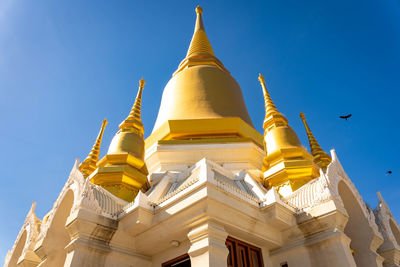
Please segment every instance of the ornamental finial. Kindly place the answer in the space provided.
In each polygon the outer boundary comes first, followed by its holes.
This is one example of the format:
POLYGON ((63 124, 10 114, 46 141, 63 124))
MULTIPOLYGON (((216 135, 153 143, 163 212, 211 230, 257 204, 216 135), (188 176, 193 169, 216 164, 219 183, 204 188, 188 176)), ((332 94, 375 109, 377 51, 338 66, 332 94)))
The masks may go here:
POLYGON ((300 112, 300 118, 301 118, 307 133, 308 138, 311 151, 312 156, 313 154, 313 159, 314 163, 318 165, 324 172, 330 163, 331 162, 331 158, 328 154, 324 152, 318 143, 310 129, 306 120, 305 117, 304 113, 300 112))
POLYGON ((79 169, 81 171, 85 178, 89 176, 97 167, 96 165, 99 159, 100 149, 103 135, 105 128, 107 124, 107 119, 104 119, 102 122, 101 128, 99 133, 93 146, 87 158, 80 164, 79 169))
POLYGON ((197 14, 202 14, 203 12, 203 10, 201 6, 197 6, 195 10, 197 14))
POLYGON ((145 80, 142 78, 139 82, 139 87, 142 87, 143 88, 145 84, 145 80))
POLYGON ((266 112, 263 126, 264 130, 266 130, 272 125, 287 125, 288 121, 287 120, 277 109, 271 98, 271 97, 266 87, 264 76, 260 73, 258 79, 263 90, 265 108, 265 112, 266 112))
POLYGON ((265 84, 264 76, 260 73, 259 72, 259 76, 258 79, 260 83, 264 83, 265 84))
POLYGON ((141 108, 142 94, 145 83, 145 80, 142 78, 139 82, 139 89, 133 106, 127 118, 119 125, 120 131, 134 131, 138 132, 143 135, 144 131, 144 128, 141 119, 141 108))
MULTIPOLYGON (((197 6, 195 10, 197 15, 195 27, 195 33, 200 30, 205 30, 203 21, 202 17, 203 9, 199 6, 197 6)), ((207 38, 207 36, 203 36, 202 35, 202 39, 207 38)), ((208 42, 208 38, 206 41, 208 42)), ((195 36, 192 37, 194 38, 195 36)), ((193 43, 193 38, 192 40, 193 43)), ((213 53, 212 50, 211 52, 213 53)), ((203 34, 205 35, 205 33, 203 34)), ((209 45, 208 43, 207 45, 209 45)))

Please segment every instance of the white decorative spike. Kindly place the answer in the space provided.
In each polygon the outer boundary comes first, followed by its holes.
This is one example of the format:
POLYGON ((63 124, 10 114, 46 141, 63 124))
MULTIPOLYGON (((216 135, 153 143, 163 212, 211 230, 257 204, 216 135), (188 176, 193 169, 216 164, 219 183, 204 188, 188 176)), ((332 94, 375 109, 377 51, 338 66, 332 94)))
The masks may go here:
POLYGON ((269 205, 273 203, 282 203, 282 202, 278 193, 275 188, 276 187, 273 187, 266 193, 265 198, 265 202, 263 203, 265 206, 269 205))

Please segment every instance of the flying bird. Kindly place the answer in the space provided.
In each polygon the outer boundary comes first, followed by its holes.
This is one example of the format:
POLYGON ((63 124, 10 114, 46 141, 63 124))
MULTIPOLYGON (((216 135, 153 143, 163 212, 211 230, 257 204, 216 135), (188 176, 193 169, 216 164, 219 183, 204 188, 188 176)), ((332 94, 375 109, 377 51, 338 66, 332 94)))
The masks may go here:
POLYGON ((344 119, 347 121, 352 115, 353 114, 347 114, 349 115, 339 116, 339 118, 344 119))
POLYGON ((385 173, 387 174, 392 174, 392 171, 390 170, 385 173))

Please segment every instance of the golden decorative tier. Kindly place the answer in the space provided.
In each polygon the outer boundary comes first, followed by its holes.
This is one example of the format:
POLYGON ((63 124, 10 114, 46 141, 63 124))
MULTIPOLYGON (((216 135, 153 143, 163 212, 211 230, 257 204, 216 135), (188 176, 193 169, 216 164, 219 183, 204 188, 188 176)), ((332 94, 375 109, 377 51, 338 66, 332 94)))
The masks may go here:
POLYGON ((266 114, 263 125, 265 130, 264 139, 266 155, 263 162, 264 179, 264 183, 266 187, 276 186, 278 188, 285 186, 289 186, 290 190, 294 191, 315 177, 317 177, 319 173, 317 166, 313 162, 313 157, 302 145, 296 133, 288 124, 288 120, 276 108, 266 87, 264 77, 260 74, 258 78, 262 87, 264 96, 266 114))
POLYGON ((114 137, 110 145, 107 155, 102 158, 98 163, 98 168, 89 177, 90 181, 101 186, 116 196, 129 202, 133 201, 140 189, 147 189, 149 185, 147 179, 148 172, 144 160, 144 140, 143 136, 144 130, 141 118, 141 106, 142 92, 145 83, 143 79, 139 83, 139 90, 133 106, 129 115, 119 126, 119 130, 114 137))

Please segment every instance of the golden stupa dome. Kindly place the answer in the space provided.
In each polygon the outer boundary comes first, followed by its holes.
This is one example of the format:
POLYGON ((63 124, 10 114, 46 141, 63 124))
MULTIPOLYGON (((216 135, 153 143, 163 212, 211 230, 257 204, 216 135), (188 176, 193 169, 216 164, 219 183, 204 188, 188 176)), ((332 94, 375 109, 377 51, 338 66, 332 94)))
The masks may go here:
POLYGON ((205 33, 202 18, 202 10, 200 6, 196 8, 197 17, 195 29, 186 58, 182 61, 177 70, 166 86, 164 90, 158 115, 153 131, 154 132, 167 122, 173 120, 213 119, 218 118, 227 118, 234 117, 239 118, 251 126, 253 125, 245 105, 241 89, 239 85, 222 64, 215 56, 209 41, 205 33))
POLYGON ((133 132, 118 132, 113 138, 110 144, 107 154, 121 154, 128 153, 135 157, 136 157, 143 160, 144 158, 144 142, 143 137, 133 132))
POLYGON ((162 124, 169 120, 199 119, 229 117, 238 117, 252 126, 251 120, 244 102, 241 90, 238 84, 232 76, 228 73, 215 66, 205 65, 200 65, 187 68, 173 76, 166 86, 164 90, 157 120, 153 129, 158 129, 162 124))

